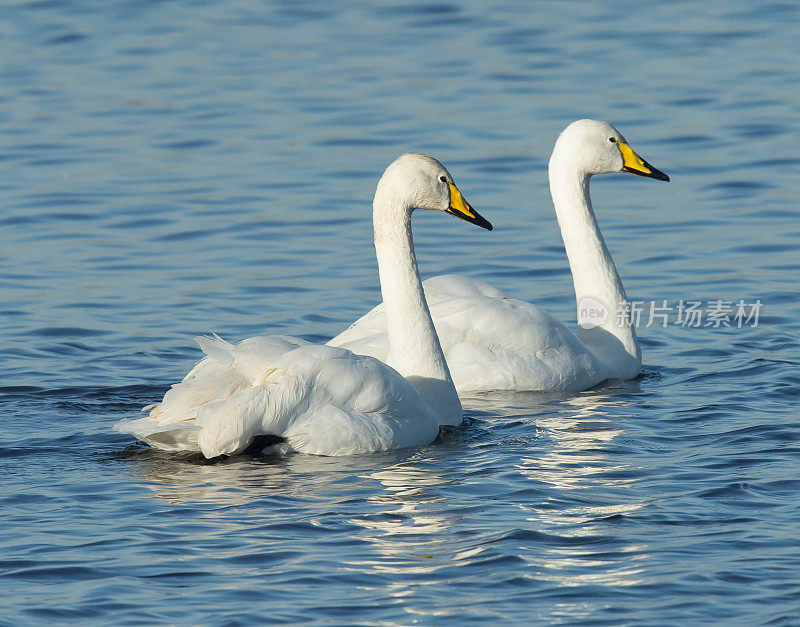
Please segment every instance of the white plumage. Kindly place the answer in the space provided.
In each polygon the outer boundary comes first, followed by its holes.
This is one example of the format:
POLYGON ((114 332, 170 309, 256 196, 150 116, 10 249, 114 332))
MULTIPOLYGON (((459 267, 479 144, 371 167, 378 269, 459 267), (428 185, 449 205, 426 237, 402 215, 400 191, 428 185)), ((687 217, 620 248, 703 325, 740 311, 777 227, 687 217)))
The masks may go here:
POLYGON ((399 348, 391 358, 393 367, 373 357, 355 354, 351 351, 283 336, 252 337, 234 345, 215 336, 196 338, 205 356, 182 381, 171 388, 160 403, 147 407, 149 415, 141 419, 120 421, 114 428, 158 448, 169 451, 198 451, 208 458, 241 453, 261 434, 282 437, 291 450, 320 455, 355 455, 430 443, 438 434, 440 424, 458 424, 462 421, 460 404, 444 360, 422 292, 411 240, 410 219, 414 208, 443 210, 490 229, 490 225, 462 199, 448 172, 437 160, 421 155, 404 155, 390 165, 379 183, 373 207, 383 299, 396 306, 396 324, 389 325, 387 341, 399 348))
MULTIPOLYGON (((509 296, 488 284, 462 276, 440 276, 424 281, 425 296, 457 390, 461 393, 496 391, 579 391, 610 378, 628 379, 637 375, 641 367, 641 352, 633 327, 619 320, 617 313, 626 301, 624 288, 598 228, 589 197, 589 178, 594 174, 625 171, 664 180, 669 178, 636 155, 619 132, 608 123, 582 119, 570 125, 560 136, 554 149, 549 168, 551 191, 572 273, 579 310, 582 303, 598 304, 607 314, 603 321, 590 320, 574 333, 562 322, 538 306, 509 296)), ((385 359, 389 351, 385 314, 382 303, 330 341, 329 345, 345 347, 355 352, 385 359)))
MULTIPOLYGON (((564 323, 536 305, 510 297, 486 283, 458 275, 442 275, 423 281, 425 296, 457 390, 461 393, 507 390, 547 390, 572 391, 586 388, 602 380, 599 363, 592 353, 564 323)), ((332 345, 343 346, 356 353, 370 355, 382 360, 387 358, 388 348, 382 303, 376 307, 331 341, 332 345)))
POLYGON ((172 388, 146 418, 118 423, 115 428, 166 451, 195 450, 209 458, 239 453, 246 449, 254 436, 270 434, 283 437, 294 451, 324 455, 354 455, 427 443, 438 435, 438 421, 411 384, 389 367, 374 358, 356 355, 344 349, 306 343, 298 339, 267 336, 247 339, 234 346, 219 338, 197 338, 207 356, 195 366, 183 381, 172 388))

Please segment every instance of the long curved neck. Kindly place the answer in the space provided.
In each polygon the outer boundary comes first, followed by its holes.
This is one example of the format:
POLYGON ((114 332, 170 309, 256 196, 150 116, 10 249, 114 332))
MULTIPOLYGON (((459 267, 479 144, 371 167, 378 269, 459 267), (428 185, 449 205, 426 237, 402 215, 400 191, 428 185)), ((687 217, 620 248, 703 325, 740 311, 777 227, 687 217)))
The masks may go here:
POLYGON ((440 424, 460 424, 462 420, 461 406, 428 308, 418 270, 410 224, 411 208, 403 205, 400 195, 379 187, 373 205, 373 217, 376 253, 390 349, 389 364, 413 385, 427 405, 439 416, 440 424))
POLYGON ((549 167, 550 188, 573 279, 577 305, 579 326, 577 335, 604 364, 613 370, 613 377, 630 378, 638 374, 641 364, 641 352, 634 329, 625 319, 627 301, 623 285, 600 231, 593 211, 589 194, 589 175, 575 168, 570 160, 561 160, 554 154, 549 167))

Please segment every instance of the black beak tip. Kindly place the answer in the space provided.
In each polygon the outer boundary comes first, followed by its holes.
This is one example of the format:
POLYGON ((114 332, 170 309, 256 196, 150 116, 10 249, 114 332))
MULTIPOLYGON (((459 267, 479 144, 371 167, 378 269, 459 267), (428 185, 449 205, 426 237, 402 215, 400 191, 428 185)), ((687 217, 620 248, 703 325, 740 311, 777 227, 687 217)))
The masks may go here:
POLYGON ((631 173, 635 175, 654 179, 669 182, 670 178, 667 174, 655 168, 646 162, 644 162, 645 167, 650 171, 646 173, 642 171, 625 166, 622 171, 631 173))
POLYGON ((493 231, 493 225, 487 220, 478 214, 476 214, 478 219, 475 222, 476 225, 489 231, 493 231))
POLYGON ((667 182, 670 182, 670 177, 666 174, 660 171, 656 170, 653 174, 655 179, 667 182))
POLYGON ((659 180, 669 182, 670 180, 668 175, 649 164, 648 162, 644 161, 646 167, 651 170, 651 174, 649 174, 650 177, 659 180))
POLYGON ((460 219, 480 227, 489 231, 493 231, 493 225, 486 219, 476 211, 471 206, 467 205, 472 214, 471 216, 456 210, 451 207, 446 210, 446 212, 460 219))

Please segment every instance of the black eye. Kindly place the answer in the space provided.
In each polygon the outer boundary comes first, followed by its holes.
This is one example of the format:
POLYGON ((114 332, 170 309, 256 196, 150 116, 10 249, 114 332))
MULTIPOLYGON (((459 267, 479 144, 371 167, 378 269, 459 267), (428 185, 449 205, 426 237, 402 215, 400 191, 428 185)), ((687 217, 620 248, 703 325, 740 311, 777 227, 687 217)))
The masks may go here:
POLYGON ((445 175, 441 175, 439 178, 440 181, 446 183, 447 181, 446 177, 445 175))
POLYGON ((616 143, 617 139, 613 137, 609 137, 608 140, 608 141, 612 143, 616 143))

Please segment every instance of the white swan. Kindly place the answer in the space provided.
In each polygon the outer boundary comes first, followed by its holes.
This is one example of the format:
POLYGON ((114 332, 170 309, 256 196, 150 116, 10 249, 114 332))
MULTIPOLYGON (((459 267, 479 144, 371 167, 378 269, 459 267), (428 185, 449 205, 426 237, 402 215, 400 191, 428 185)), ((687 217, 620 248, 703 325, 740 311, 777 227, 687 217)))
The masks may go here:
POLYGON ((456 425, 462 423, 462 410, 425 301, 416 261, 410 225, 411 215, 415 208, 444 211, 488 229, 493 227, 463 199, 446 169, 432 157, 406 153, 389 166, 377 186, 373 206, 374 233, 382 295, 385 305, 390 353, 386 363, 342 349, 282 336, 253 337, 234 345, 217 338, 197 338, 206 355, 183 380, 166 393, 161 403, 144 408, 151 411, 146 418, 119 421, 114 428, 160 449, 198 451, 208 458, 244 452, 258 435, 282 437, 291 450, 322 455, 362 454, 429 443, 437 437, 440 424, 456 425))
MULTIPOLYGON (((457 390, 461 393, 507 390, 526 391, 579 391, 611 378, 631 379, 641 371, 641 351, 633 328, 617 314, 625 313, 626 299, 624 288, 596 222, 589 195, 589 179, 595 174, 626 172, 666 181, 670 178, 639 157, 611 124, 592 120, 579 120, 569 125, 557 139, 549 165, 550 188, 574 282, 580 326, 575 334, 563 323, 536 305, 509 297, 501 291, 482 282, 462 276, 440 276, 424 281, 424 290, 457 390)), ((384 359, 389 351, 383 305, 378 305, 328 344, 346 347, 354 352, 384 359)))

